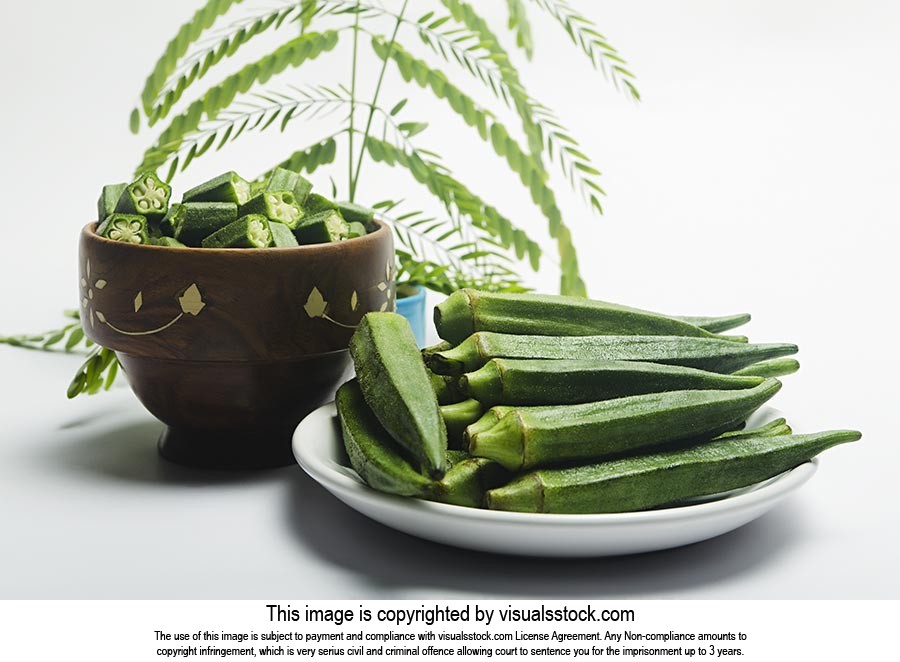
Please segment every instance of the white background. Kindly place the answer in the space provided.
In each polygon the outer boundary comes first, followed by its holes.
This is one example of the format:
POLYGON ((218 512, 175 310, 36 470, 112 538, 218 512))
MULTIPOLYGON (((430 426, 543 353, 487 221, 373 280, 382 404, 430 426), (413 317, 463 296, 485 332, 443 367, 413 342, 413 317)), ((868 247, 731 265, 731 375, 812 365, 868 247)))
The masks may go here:
MULTIPOLYGON (((900 598, 900 574, 896 573, 898 443, 896 429, 897 182, 900 177, 900 94, 895 70, 900 59, 900 4, 888 2, 765 1, 749 2, 620 0, 576 3, 594 18, 635 70, 644 101, 637 105, 616 94, 544 17, 532 10, 537 56, 522 74, 530 92, 554 107, 604 172, 605 217, 592 218, 571 195, 561 194, 592 296, 678 314, 754 313, 747 331, 755 341, 797 341, 803 366, 773 402, 801 432, 844 426, 863 430, 863 442, 827 452, 816 477, 784 507, 736 532, 697 546, 638 557, 562 562, 501 558, 444 548, 395 533, 350 512, 294 468, 249 476, 186 471, 157 459, 154 442, 161 428, 126 390, 68 403, 63 393, 78 359, 0 347, 0 597, 245 598, 276 594, 312 597, 575 596, 782 598, 900 598)), ((152 64, 196 3, 172 0, 2 3, 0 53, 0 194, 5 210, 0 333, 50 329, 77 297, 75 244, 79 226, 91 219, 100 184, 127 178, 152 136, 128 134, 127 118, 152 64)), ((543 225, 519 184, 459 121, 390 77, 384 99, 413 95, 404 119, 432 121, 421 142, 438 150, 461 178, 539 236, 543 225)), ((228 168, 254 175, 326 129, 297 123, 287 133, 248 139, 214 157, 204 157, 175 183, 178 189, 228 168)), ((426 201, 413 181, 367 163, 361 199, 391 196, 426 201)), ((281 81, 324 83, 346 74, 346 50, 340 49, 310 69, 281 81)), ((505 2, 488 0, 476 3, 500 30, 505 2)), ((533 283, 551 290, 557 279, 550 269, 533 283)))

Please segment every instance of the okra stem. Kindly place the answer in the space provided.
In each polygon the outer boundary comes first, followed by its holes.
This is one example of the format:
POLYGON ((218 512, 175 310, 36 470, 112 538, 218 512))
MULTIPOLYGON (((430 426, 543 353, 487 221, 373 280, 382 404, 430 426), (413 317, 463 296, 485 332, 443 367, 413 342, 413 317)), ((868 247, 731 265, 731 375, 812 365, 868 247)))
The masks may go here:
POLYGON ((460 402, 441 406, 440 411, 447 429, 448 447, 455 449, 464 449, 464 433, 467 427, 479 419, 484 411, 480 402, 471 398, 460 402))

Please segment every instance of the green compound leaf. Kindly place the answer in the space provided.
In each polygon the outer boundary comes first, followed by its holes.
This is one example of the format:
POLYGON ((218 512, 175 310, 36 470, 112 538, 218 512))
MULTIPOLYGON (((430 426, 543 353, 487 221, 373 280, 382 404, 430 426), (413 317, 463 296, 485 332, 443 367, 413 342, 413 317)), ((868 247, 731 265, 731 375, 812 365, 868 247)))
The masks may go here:
POLYGON ((522 0, 507 0, 508 11, 509 13, 508 28, 514 32, 516 36, 516 43, 519 48, 523 49, 527 58, 531 60, 533 56, 533 45, 531 27, 527 15, 526 9, 522 0))
MULTIPOLYGON (((268 55, 247 65, 225 79, 220 84, 209 89, 202 98, 192 103, 184 113, 173 118, 169 125, 160 135, 155 145, 146 151, 142 163, 136 168, 136 172, 155 170, 167 161, 170 156, 178 151, 185 136, 198 130, 203 119, 214 119, 219 112, 229 107, 237 95, 249 92, 254 85, 267 82, 271 77, 291 67, 298 67, 335 47, 338 42, 338 32, 327 31, 323 33, 307 32, 284 44, 268 55)), ((232 138, 233 141, 246 127, 245 123, 232 138)))
POLYGON ((163 54, 156 63, 152 72, 146 81, 141 97, 144 112, 149 116, 152 111, 154 101, 168 78, 175 70, 179 61, 187 52, 191 45, 195 43, 203 32, 211 27, 219 17, 227 13, 234 5, 238 4, 243 0, 208 0, 203 6, 195 12, 191 19, 180 27, 176 35, 168 44, 163 54))

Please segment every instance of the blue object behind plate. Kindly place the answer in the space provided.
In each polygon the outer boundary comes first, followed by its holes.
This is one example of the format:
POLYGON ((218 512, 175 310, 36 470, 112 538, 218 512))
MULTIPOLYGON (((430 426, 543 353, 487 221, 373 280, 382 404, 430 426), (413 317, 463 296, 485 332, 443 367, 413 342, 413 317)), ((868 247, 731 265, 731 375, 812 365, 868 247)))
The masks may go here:
POLYGON ((396 302, 396 312, 404 316, 409 321, 418 345, 423 348, 426 342, 425 319, 425 289, 420 287, 415 295, 408 297, 398 298, 396 302))

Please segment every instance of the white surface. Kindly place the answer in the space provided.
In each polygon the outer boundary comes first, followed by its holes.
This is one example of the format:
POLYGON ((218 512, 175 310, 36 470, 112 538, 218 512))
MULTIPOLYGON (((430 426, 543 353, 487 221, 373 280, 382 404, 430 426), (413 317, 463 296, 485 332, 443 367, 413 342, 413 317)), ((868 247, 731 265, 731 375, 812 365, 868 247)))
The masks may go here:
MULTIPOLYGON (((900 2, 806 0, 723 3, 716 0, 581 2, 637 72, 644 101, 637 106, 619 97, 582 62, 560 34, 536 23, 538 60, 524 72, 531 93, 551 103, 604 172, 606 216, 592 220, 569 194, 560 196, 577 241, 592 295, 679 314, 754 313, 746 332, 756 341, 797 341, 803 366, 773 402, 801 432, 846 426, 863 430, 863 441, 826 452, 816 479, 774 512, 730 534, 699 545, 649 555, 593 561, 538 562, 462 552, 395 533, 351 511, 294 468, 256 476, 207 474, 178 469, 158 459, 153 448, 160 428, 127 391, 67 403, 63 393, 78 360, 0 347, 0 597, 404 597, 462 595, 802 598, 899 597, 896 474, 900 461, 896 419, 899 354, 893 349, 898 276, 896 183, 900 178, 900 91, 895 81, 900 51, 900 2)), ((151 138, 127 133, 127 114, 164 42, 194 9, 194 2, 159 0, 150 12, 109 0, 104 2, 0 3, 6 34, 0 42, 0 187, 7 231, 23 222, 35 228, 41 243, 20 246, 10 234, 0 264, 0 332, 50 329, 77 298, 75 242, 79 227, 91 215, 100 185, 129 173, 151 138)), ((544 227, 513 177, 505 175, 477 140, 456 139, 432 128, 421 138, 480 192, 532 229, 544 227)), ((300 125, 268 140, 249 140, 198 162, 178 188, 228 168, 255 173, 309 138, 300 125)), ((402 187, 401 195, 423 200, 419 189, 400 174, 367 164, 363 198, 402 187)), ((446 119, 443 109, 414 95, 408 118, 446 119)), ((334 53, 307 82, 322 82, 347 63, 334 53)), ((391 77, 385 99, 406 94, 391 77)), ((484 10, 499 17, 506 3, 494 0, 484 10)), ((536 282, 551 289, 556 279, 550 272, 536 282)), ((315 184, 327 186, 327 174, 316 173, 315 184)))
MULTIPOLYGON (((693 504, 642 512, 580 515, 534 514, 483 510, 385 494, 369 488, 349 465, 343 447, 334 402, 316 410, 300 423, 293 436, 293 451, 298 463, 317 482, 354 510, 389 527, 425 539, 470 550, 530 557, 587 558, 652 552, 704 541, 731 531, 760 517, 801 486, 815 473, 816 461, 808 462, 780 475, 745 488, 702 499, 693 504)), ((748 427, 755 427, 776 418, 767 407, 748 420, 748 427)))

